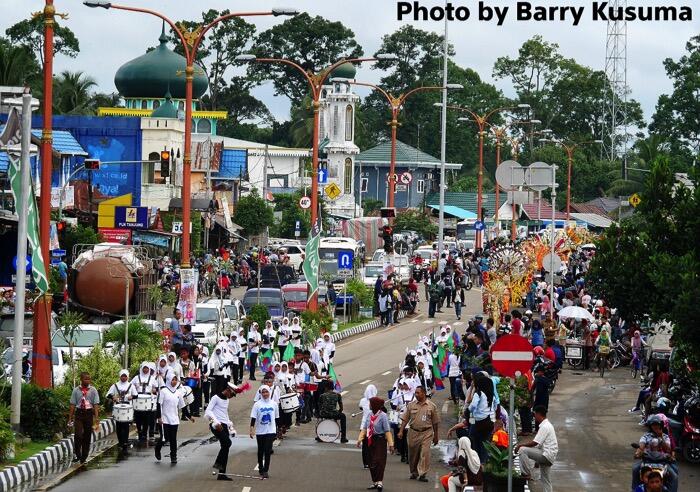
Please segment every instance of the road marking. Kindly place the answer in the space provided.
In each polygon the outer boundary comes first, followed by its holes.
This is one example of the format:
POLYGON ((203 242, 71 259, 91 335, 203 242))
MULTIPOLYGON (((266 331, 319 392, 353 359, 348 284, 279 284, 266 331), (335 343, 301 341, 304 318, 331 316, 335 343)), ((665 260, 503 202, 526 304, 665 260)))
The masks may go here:
POLYGON ((366 384, 372 381, 371 379, 367 379, 361 382, 359 383, 362 384, 366 384))
POLYGON ((249 492, 251 491, 251 487, 247 486, 245 487, 243 487, 241 492, 249 492))
POLYGON ((426 324, 431 324, 434 322, 431 320, 424 320, 423 323, 426 324))
POLYGON ((414 319, 410 322, 415 323, 419 321, 418 319, 414 319))
POLYGON ((258 471, 259 467, 260 466, 256 464, 256 465, 253 470, 256 471, 258 471))
POLYGON ((345 390, 341 392, 340 395, 343 396, 349 392, 350 391, 345 390))
POLYGON ((390 370, 386 371, 381 374, 384 376, 391 374, 393 372, 390 370))
POLYGON ((464 324, 464 323, 460 321, 457 321, 453 323, 453 326, 459 326, 463 324, 464 324))
POLYGON ((445 400, 442 406, 442 410, 441 410, 443 414, 447 413, 448 409, 449 400, 445 400))

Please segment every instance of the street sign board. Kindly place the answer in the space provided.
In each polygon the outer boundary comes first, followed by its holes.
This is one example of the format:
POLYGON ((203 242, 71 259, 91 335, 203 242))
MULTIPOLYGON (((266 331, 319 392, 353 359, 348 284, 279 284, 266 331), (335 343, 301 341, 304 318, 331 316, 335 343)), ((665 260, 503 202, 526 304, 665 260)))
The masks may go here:
POLYGON ((148 207, 133 207, 117 206, 115 209, 115 228, 142 229, 147 229, 149 224, 148 221, 148 207))
POLYGON ((636 208, 641 202, 641 197, 636 193, 629 197, 629 203, 631 206, 636 208))
POLYGON ((408 189, 408 185, 404 184, 396 184, 395 187, 395 192, 406 192, 408 189))
POLYGON ((397 183, 399 180, 399 176, 397 173, 393 173, 393 175, 389 173, 387 173, 386 178, 387 182, 390 182, 393 178, 394 183, 397 183))
POLYGON ((409 172, 403 172, 400 177, 400 179, 401 183, 407 185, 411 183, 413 178, 412 179, 412 174, 409 172))
POLYGON ((408 244, 404 241, 399 241, 395 242, 394 247, 395 252, 401 255, 404 255, 408 253, 408 244))
POLYGON ((474 230, 479 231, 483 231, 485 227, 485 225, 483 221, 475 221, 474 226, 474 230))
POLYGON ((326 196, 332 200, 336 200, 342 193, 342 191, 337 184, 333 183, 326 185, 324 189, 326 196))
POLYGON ((311 207, 311 201, 310 197, 306 196, 304 196, 300 198, 299 202, 299 206, 303 209, 307 209, 311 207))
POLYGON ((552 253, 548 253, 542 260, 542 265, 546 272, 558 272, 561 267, 562 263, 561 258, 555 253, 552 257, 552 253))
POLYGON ((513 334, 500 337, 493 346, 491 352, 492 365, 501 376, 508 377, 516 377, 518 373, 524 374, 531 369, 533 358, 532 345, 522 336, 513 334))
MULTIPOLYGON (((172 226, 171 232, 174 234, 182 234, 184 229, 182 221, 173 221, 172 226)), ((189 228, 190 233, 192 233, 192 224, 190 221, 189 228)))
POLYGON ((353 276, 353 271, 350 269, 339 269, 338 272, 339 277, 345 279, 354 277, 353 276))
POLYGON ((317 174, 318 178, 318 184, 326 184, 327 182, 328 177, 328 173, 327 169, 319 169, 317 174))
MULTIPOLYGON (((29 255, 26 255, 25 265, 26 269, 25 270, 27 274, 31 273, 32 267, 32 256, 28 254, 29 255)), ((13 269, 16 273, 17 270, 18 262, 18 257, 15 255, 13 258, 12 263, 13 269)))
POLYGON ((55 249, 51 251, 51 256, 59 258, 62 257, 66 255, 66 250, 60 249, 55 249))
POLYGON ((57 266, 61 263, 61 259, 59 258, 51 258, 51 265, 53 266, 57 266))
POLYGON ((353 265, 354 255, 352 251, 342 251, 338 253, 338 269, 352 269, 353 265))
POLYGON ((295 237, 300 237, 301 227, 301 222, 298 220, 296 220, 295 223, 295 233, 294 231, 295 237))

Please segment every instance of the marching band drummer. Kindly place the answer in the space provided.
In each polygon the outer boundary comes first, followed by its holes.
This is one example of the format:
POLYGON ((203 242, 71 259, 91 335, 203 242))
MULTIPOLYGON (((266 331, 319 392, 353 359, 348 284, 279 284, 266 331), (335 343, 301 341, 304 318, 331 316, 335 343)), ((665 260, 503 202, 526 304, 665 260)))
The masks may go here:
MULTIPOLYGON (((107 398, 112 400, 114 404, 125 403, 131 404, 131 400, 138 395, 136 388, 128 381, 128 371, 124 369, 119 372, 119 381, 113 384, 108 391, 107 398)), ((129 432, 130 422, 126 422, 116 421, 116 431, 118 439, 118 444, 123 452, 127 452, 129 444, 129 432)))
MULTIPOLYGON (((156 377, 151 372, 150 363, 145 361, 140 364, 139 372, 131 381, 132 386, 136 389, 137 395, 146 395, 151 396, 157 393, 156 377)), ((139 442, 144 442, 146 441, 151 421, 155 419, 154 411, 141 411, 135 410, 134 415, 134 419, 137 429, 139 442)))
POLYGON ((170 446, 170 454, 171 464, 177 464, 177 433, 180 421, 179 410, 186 406, 183 397, 182 393, 179 389, 179 378, 174 372, 170 371, 164 376, 167 384, 160 389, 157 408, 157 423, 162 426, 161 437, 156 444, 155 449, 155 457, 159 462, 161 459, 161 451, 164 441, 168 441, 170 446))

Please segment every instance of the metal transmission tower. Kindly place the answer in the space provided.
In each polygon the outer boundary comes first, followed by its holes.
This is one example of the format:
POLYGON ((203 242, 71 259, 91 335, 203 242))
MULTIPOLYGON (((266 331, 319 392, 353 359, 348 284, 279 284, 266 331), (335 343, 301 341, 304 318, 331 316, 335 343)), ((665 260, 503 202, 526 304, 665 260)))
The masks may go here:
MULTIPOLYGON (((607 27, 605 71, 608 83, 606 106, 606 114, 603 121, 604 125, 602 139, 604 143, 604 150, 608 159, 613 160, 620 158, 622 162, 622 170, 623 178, 627 180, 627 96, 628 92, 627 81, 627 22, 623 20, 608 20, 607 27)), ((623 10, 627 5, 627 0, 610 0, 609 5, 615 12, 619 8, 623 10)))

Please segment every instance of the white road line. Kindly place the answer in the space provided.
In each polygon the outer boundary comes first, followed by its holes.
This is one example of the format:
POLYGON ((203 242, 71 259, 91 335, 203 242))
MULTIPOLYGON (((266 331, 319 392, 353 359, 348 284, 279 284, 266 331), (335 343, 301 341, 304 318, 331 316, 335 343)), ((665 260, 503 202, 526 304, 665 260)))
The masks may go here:
POLYGON ((371 379, 367 379, 359 383, 363 385, 368 383, 372 381, 371 379))
POLYGON ((259 467, 260 466, 256 464, 256 465, 253 470, 256 471, 258 471, 259 467))
POLYGON ((251 491, 251 487, 247 486, 245 487, 243 487, 241 492, 249 492, 251 491))
POLYGON ((341 392, 340 395, 343 396, 349 392, 350 391, 345 390, 341 392))
POLYGON ((419 321, 418 319, 414 319, 411 321, 411 323, 415 323, 419 321))
POLYGON ((449 400, 445 400, 444 404, 443 402, 442 410, 441 410, 443 414, 447 413, 448 410, 449 400))
POLYGON ((431 320, 430 320, 424 320, 423 323, 426 324, 431 324, 435 322, 431 320))
POLYGON ((381 374, 384 376, 391 374, 393 372, 390 370, 388 371, 386 371, 381 374))

